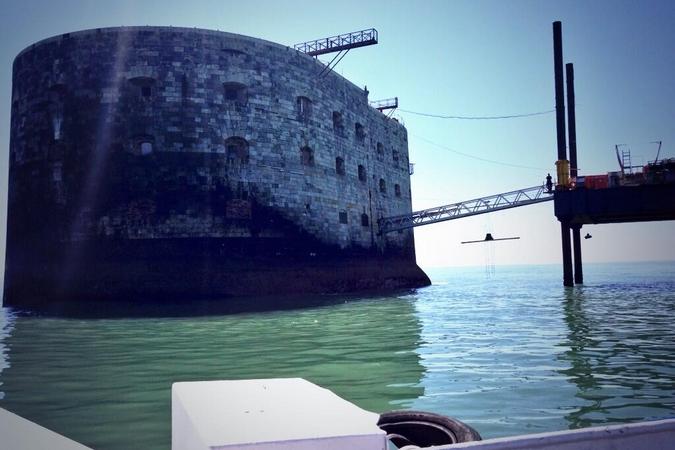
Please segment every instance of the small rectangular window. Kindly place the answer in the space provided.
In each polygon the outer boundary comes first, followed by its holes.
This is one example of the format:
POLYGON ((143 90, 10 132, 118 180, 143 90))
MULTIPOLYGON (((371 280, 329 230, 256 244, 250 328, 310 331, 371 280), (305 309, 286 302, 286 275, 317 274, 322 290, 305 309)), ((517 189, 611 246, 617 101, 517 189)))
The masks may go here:
POLYGON ((152 143, 150 142, 141 142, 140 145, 140 154, 143 155, 148 155, 152 153, 153 149, 152 143))
POLYGON ((355 134, 357 142, 362 143, 366 142, 365 141, 365 135, 366 137, 365 129, 363 125, 359 123, 355 123, 355 134))
POLYGON ((53 168, 53 181, 58 182, 62 181, 63 176, 62 175, 62 165, 60 164, 56 164, 53 168))
POLYGON ((227 82, 223 84, 223 96, 226 102, 233 103, 236 105, 246 105, 248 98, 247 86, 241 83, 233 82, 227 82))
POLYGON ((366 176, 366 170, 364 166, 363 165, 359 165, 358 168, 358 179, 363 182, 367 181, 366 176))
POLYGON ((61 116, 56 116, 52 118, 53 131, 53 135, 54 141, 58 141, 61 139, 62 133, 62 126, 63 120, 61 116))
POLYGON ((343 118, 341 113, 337 111, 334 111, 332 115, 333 125, 333 127, 334 131, 338 134, 343 134, 344 130, 344 125, 343 118))
POLYGON ((342 224, 347 224, 348 222, 348 216, 346 211, 340 211, 339 214, 339 222, 342 224))
POLYGON ((312 149, 308 147, 303 147, 301 150, 301 163, 306 166, 313 166, 314 164, 314 153, 312 149))
POLYGON ((344 159, 340 157, 336 157, 336 174, 341 175, 345 175, 345 166, 344 159))
POLYGON ((156 79, 149 77, 141 76, 129 79, 130 84, 134 87, 134 92, 138 95, 143 99, 146 100, 151 98, 153 90, 153 88, 156 84, 156 79))
POLYGON ((229 101, 233 101, 237 100, 238 96, 238 94, 237 90, 233 89, 225 89, 225 99, 229 101))
POLYGON ((303 122, 307 122, 311 115, 311 108, 312 104, 309 98, 300 95, 297 99, 297 109, 298 119, 303 122))
POLYGON ((142 155, 144 156, 152 154, 154 149, 154 143, 155 141, 153 135, 138 135, 134 137, 129 149, 133 154, 138 156, 142 155))
POLYGON ((225 140, 226 155, 228 164, 249 164, 249 143, 243 138, 234 136, 225 140))

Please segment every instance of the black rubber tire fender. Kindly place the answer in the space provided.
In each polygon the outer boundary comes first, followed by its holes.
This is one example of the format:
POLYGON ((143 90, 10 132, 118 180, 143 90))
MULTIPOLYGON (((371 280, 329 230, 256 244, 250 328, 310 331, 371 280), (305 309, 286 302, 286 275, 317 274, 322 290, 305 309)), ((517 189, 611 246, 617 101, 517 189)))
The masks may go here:
POLYGON ((456 419, 435 413, 411 410, 396 410, 381 414, 377 425, 389 434, 403 436, 408 443, 413 443, 421 447, 478 441, 482 440, 480 434, 470 426, 456 419))

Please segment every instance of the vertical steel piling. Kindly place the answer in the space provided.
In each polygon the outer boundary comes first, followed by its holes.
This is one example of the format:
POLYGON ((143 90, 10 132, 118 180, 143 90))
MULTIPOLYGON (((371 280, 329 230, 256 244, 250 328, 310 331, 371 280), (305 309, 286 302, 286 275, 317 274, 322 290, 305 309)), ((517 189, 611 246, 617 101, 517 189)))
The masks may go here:
POLYGON ((572 239, 573 243, 574 263, 574 282, 577 284, 583 284, 583 273, 581 251, 581 240, 580 233, 581 225, 576 224, 572 226, 572 239))
POLYGON ((572 62, 565 65, 566 73, 567 101, 567 112, 569 144, 570 176, 574 179, 577 175, 577 157, 576 134, 575 103, 574 78, 574 70, 572 62))
MULTIPOLYGON (((566 71, 567 103, 567 119, 569 143, 570 176, 573 181, 577 176, 577 171, 578 167, 577 160, 576 129, 575 106, 574 73, 573 63, 568 63, 565 65, 566 71)), ((574 282, 577 284, 583 284, 583 275, 580 233, 581 225, 572 225, 572 232, 573 255, 574 269, 574 282)))
MULTIPOLYGON (((565 117, 564 92, 563 60, 562 37, 562 27, 560 21, 555 21, 553 25, 554 68, 555 82, 556 120, 557 138, 558 160, 562 161, 566 160, 566 140, 565 117)), ((566 286, 573 286, 572 265, 572 252, 570 238, 570 223, 565 221, 561 223, 563 267, 563 284, 566 286)), ((564 190, 567 186, 561 186, 564 190)))

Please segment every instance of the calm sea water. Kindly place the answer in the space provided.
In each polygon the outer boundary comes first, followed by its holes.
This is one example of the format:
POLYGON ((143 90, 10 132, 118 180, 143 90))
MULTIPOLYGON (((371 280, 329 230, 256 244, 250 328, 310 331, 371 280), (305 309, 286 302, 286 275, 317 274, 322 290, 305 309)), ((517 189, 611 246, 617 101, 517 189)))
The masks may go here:
POLYGON ((0 313, 0 406, 97 449, 167 449, 170 445, 170 386, 173 381, 281 377, 303 377, 332 390, 364 408, 378 412, 403 408, 429 410, 456 417, 474 426, 486 438, 675 416, 675 263, 641 264, 586 264, 584 287, 562 288, 560 266, 498 267, 488 278, 484 268, 429 270, 434 286, 394 297, 368 298, 325 297, 283 301, 270 311, 268 298, 217 306, 201 303, 186 309, 177 305, 159 312, 154 307, 102 309, 98 305, 74 315, 30 314, 4 307, 0 313))

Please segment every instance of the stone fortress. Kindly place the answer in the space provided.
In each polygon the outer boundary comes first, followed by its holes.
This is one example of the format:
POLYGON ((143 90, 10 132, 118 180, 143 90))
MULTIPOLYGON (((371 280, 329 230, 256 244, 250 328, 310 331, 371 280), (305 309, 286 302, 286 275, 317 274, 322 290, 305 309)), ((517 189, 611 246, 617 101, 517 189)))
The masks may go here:
POLYGON ((262 40, 223 32, 169 27, 122 27, 80 31, 46 39, 22 51, 15 59, 13 70, 7 257, 5 284, 5 304, 39 303, 55 299, 203 297, 279 293, 342 292, 414 287, 430 283, 416 264, 412 230, 379 235, 377 218, 411 212, 410 179, 406 128, 368 105, 368 93, 334 72, 322 75, 324 64, 291 48, 262 40))

